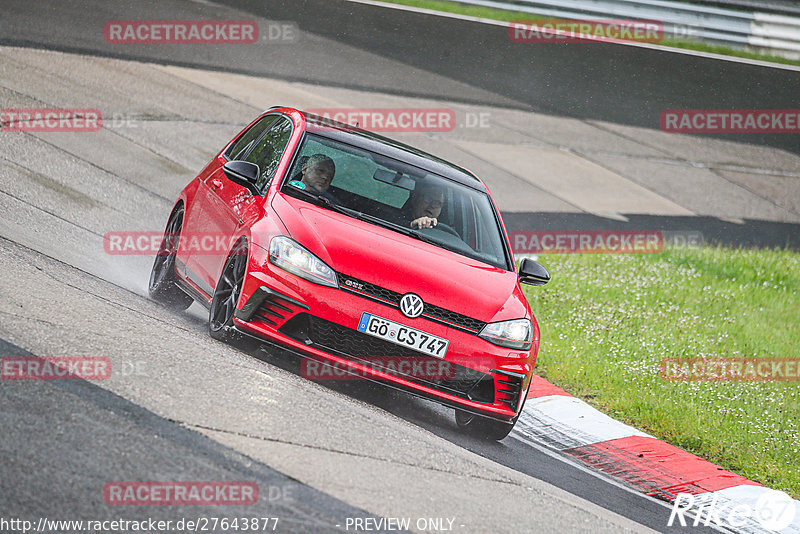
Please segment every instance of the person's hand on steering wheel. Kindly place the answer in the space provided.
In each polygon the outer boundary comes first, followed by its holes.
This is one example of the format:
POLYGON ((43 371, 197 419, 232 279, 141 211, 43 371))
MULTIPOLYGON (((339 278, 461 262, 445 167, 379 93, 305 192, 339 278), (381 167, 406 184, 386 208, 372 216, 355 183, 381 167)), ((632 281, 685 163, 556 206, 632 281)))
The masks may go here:
POLYGON ((433 217, 423 216, 413 220, 410 224, 411 227, 417 229, 434 228, 438 223, 437 218, 433 217))

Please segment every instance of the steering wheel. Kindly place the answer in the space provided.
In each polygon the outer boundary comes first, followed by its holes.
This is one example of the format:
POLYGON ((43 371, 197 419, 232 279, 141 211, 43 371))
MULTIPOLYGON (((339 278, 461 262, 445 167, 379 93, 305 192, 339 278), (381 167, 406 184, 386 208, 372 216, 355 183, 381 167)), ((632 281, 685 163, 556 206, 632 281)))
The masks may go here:
POLYGON ((455 229, 448 225, 439 221, 436 226, 429 228, 424 228, 420 230, 441 230, 447 233, 451 234, 460 239, 462 238, 459 233, 455 229))

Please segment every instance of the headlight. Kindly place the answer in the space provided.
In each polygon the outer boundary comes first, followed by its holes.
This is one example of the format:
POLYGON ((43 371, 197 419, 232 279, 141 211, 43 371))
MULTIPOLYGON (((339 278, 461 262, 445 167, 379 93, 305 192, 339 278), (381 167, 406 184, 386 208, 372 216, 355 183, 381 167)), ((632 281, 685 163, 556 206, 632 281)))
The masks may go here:
POLYGON ((313 283, 331 287, 338 287, 336 273, 325 263, 299 244, 287 237, 279 236, 272 239, 270 244, 269 257, 271 263, 287 271, 313 283))
POLYGON ((479 334, 480 337, 496 345, 513 349, 528 350, 531 346, 533 329, 530 320, 525 319, 512 320, 487 324, 479 334))

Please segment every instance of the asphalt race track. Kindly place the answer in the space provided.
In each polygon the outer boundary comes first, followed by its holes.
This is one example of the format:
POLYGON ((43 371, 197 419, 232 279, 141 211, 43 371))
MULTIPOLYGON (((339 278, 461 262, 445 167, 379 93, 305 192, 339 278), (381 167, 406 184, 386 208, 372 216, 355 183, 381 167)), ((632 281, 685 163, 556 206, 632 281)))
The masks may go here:
POLYGON ((800 72, 739 63, 718 67, 716 61, 637 48, 631 52, 599 46, 587 54, 569 46, 554 56, 527 49, 542 76, 529 84, 530 65, 498 49, 476 24, 340 1, 248 2, 167 1, 147 3, 8 0, 0 8, 0 108, 77 107, 102 109, 105 127, 94 133, 0 133, 0 356, 92 356, 109 358, 115 371, 106 381, 3 381, 0 385, 0 518, 87 520, 119 519, 278 518, 276 532, 354 531, 353 518, 410 518, 413 531, 500 532, 669 532, 670 507, 592 472, 543 447, 511 436, 500 443, 482 442, 459 433, 449 409, 386 388, 355 381, 323 383, 302 379, 296 357, 271 350, 250 351, 216 342, 206 335, 206 311, 196 304, 186 313, 172 313, 146 298, 152 255, 108 255, 104 236, 111 231, 161 231, 178 192, 219 148, 263 109, 276 103, 309 107, 451 107, 461 122, 453 132, 396 136, 466 165, 485 177, 512 230, 538 224, 598 228, 619 223, 701 231, 740 243, 800 245, 800 150, 795 138, 767 135, 751 139, 669 136, 649 122, 655 109, 686 107, 796 108, 800 72), (295 41, 237 45, 110 45, 103 40, 103 24, 114 19, 213 19, 296 22, 300 31, 295 41), (250 506, 113 506, 104 502, 103 487, 112 481, 248 481, 258 484, 260 499, 250 506), (578 189, 564 194, 539 170, 523 176, 508 167, 532 154, 546 169, 579 168, 609 188, 608 199, 578 189), (666 72, 687 69, 692 60, 710 66, 684 85, 668 85, 666 72), (588 84, 601 63, 620 83, 588 84), (476 70, 494 61, 501 76, 485 76, 461 63, 468 56, 476 70), (472 129, 463 121, 489 112, 491 128, 472 129), (648 76, 625 77, 646 59, 648 76))

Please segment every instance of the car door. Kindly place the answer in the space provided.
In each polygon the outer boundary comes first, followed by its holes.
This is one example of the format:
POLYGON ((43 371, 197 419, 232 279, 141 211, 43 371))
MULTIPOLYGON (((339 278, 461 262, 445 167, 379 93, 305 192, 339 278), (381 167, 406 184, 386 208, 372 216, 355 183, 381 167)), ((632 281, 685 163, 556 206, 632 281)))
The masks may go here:
POLYGON ((188 241, 182 244, 181 260, 185 265, 184 275, 207 294, 210 295, 215 281, 208 270, 208 251, 201 250, 203 237, 213 239, 213 232, 217 224, 209 221, 209 217, 215 210, 207 204, 216 200, 209 189, 224 179, 222 167, 227 161, 243 158, 280 115, 273 114, 263 116, 238 136, 226 152, 216 157, 203 171, 198 178, 199 186, 191 204, 187 206, 184 222, 184 238, 188 241))
MULTIPOLYGON (((204 284, 206 289, 215 287, 231 246, 233 237, 239 233, 240 227, 253 224, 262 212, 259 200, 260 195, 255 196, 246 188, 229 180, 225 175, 221 166, 202 181, 201 186, 204 194, 202 232, 205 241, 201 245, 200 250, 195 251, 196 257, 193 262, 204 284), (210 251, 206 245, 212 246, 210 251)), ((260 172, 257 186, 260 193, 264 193, 287 146, 292 130, 292 123, 289 118, 279 115, 268 116, 264 119, 275 117, 259 135, 245 136, 232 147, 228 157, 232 160, 243 160, 258 164, 260 172)))

